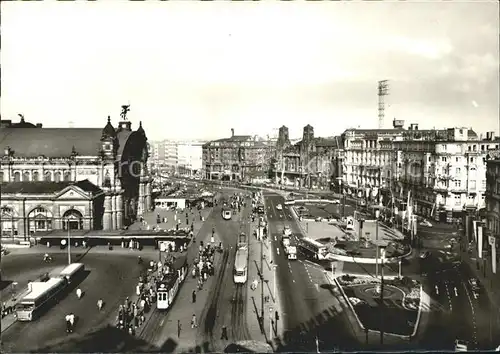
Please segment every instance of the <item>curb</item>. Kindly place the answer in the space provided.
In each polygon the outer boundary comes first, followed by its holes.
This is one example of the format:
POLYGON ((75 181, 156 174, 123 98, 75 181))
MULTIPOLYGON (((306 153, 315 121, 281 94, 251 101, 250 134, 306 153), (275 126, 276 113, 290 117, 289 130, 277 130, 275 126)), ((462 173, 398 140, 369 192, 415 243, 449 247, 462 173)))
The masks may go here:
MULTIPOLYGON (((359 326, 363 331, 367 331, 373 333, 379 334, 382 332, 377 330, 367 329, 362 323, 357 314, 355 310, 337 279, 335 277, 334 281, 336 285, 341 292, 350 309, 353 313, 357 321, 359 326)), ((405 335, 397 334, 385 331, 384 332, 384 336, 386 335, 400 338, 408 340, 408 337, 412 338, 416 333, 418 329, 418 325, 422 306, 422 284, 420 287, 421 299, 420 297, 419 309, 417 315, 417 319, 415 324, 414 329, 411 335, 405 335)), ((329 275, 328 278, 329 280, 329 275)))

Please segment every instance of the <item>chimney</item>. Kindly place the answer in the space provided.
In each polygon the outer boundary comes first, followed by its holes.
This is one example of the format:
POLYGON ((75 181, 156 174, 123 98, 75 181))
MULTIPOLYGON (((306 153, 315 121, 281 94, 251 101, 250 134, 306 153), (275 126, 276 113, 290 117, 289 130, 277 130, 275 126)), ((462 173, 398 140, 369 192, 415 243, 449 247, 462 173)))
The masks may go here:
POLYGON ((496 132, 492 131, 490 133, 490 138, 493 142, 495 139, 495 133, 496 132))
POLYGON ((231 137, 234 137, 234 128, 231 128, 231 137))

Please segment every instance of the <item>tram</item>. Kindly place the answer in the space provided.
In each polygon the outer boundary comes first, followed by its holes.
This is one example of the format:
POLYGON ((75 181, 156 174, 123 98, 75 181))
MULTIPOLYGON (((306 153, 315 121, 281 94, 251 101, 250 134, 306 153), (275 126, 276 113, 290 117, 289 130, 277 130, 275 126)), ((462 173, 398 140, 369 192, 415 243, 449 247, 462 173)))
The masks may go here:
POLYGON ((234 284, 244 284, 247 282, 248 274, 248 248, 238 248, 236 252, 235 264, 234 267, 234 284))
POLYGON ((230 220, 232 216, 232 213, 230 209, 225 209, 225 207, 222 211, 222 218, 225 220, 230 220))
POLYGON ((187 258, 184 256, 175 260, 171 268, 169 273, 165 274, 164 275, 161 280, 158 281, 156 285, 157 289, 157 308, 160 310, 166 310, 170 308, 178 292, 180 287, 184 281, 187 275, 188 267, 187 258))

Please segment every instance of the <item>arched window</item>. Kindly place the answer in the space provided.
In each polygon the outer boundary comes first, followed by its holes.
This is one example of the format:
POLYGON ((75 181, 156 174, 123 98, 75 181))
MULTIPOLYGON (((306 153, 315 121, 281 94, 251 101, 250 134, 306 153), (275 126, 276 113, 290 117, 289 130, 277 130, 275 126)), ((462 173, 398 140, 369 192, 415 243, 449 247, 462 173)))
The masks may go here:
POLYGON ((39 172, 37 171, 33 171, 32 174, 32 179, 34 182, 38 182, 39 180, 39 172))
POLYGON ((30 234, 39 231, 47 231, 52 230, 52 224, 53 216, 51 211, 46 208, 42 206, 39 206, 30 211, 28 215, 30 234))
POLYGON ((20 182, 21 180, 21 173, 18 171, 17 171, 13 173, 13 176, 14 182, 20 182))
POLYGON ((54 182, 61 182, 61 173, 59 172, 55 172, 54 175, 54 182))
POLYGON ((24 171, 22 177, 22 181, 25 182, 29 182, 30 180, 30 175, 29 171, 24 171))
POLYGON ((67 182, 71 181, 71 175, 70 171, 64 171, 64 181, 67 182))
POLYGON ((83 216, 80 211, 79 211, 75 209, 70 209, 63 214, 63 228, 64 230, 68 230, 68 226, 70 230, 79 230, 83 229, 83 216))
POLYGON ((48 182, 52 181, 51 171, 50 173, 50 171, 46 171, 44 174, 44 181, 48 182))
POLYGON ((0 218, 1 230, 2 236, 9 236, 13 237, 18 235, 17 221, 17 217, 14 211, 11 207, 6 206, 2 206, 0 212, 0 218))

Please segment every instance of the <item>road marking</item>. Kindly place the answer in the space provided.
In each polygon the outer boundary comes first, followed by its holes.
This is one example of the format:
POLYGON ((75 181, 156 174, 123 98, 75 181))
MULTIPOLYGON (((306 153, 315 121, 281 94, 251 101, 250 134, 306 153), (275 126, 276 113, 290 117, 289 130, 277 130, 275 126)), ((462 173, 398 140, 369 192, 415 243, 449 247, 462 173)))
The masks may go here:
POLYGON ((162 319, 160 323, 160 326, 162 326, 164 322, 164 319, 162 319))
POLYGON ((278 256, 280 253, 279 248, 276 248, 277 254, 278 256))
POLYGON ((277 240, 277 236, 275 234, 274 239, 276 242, 277 240))
POLYGON ((445 282, 445 287, 447 296, 450 309, 451 312, 452 310, 452 304, 451 297, 448 286, 447 282, 445 282))
POLYGON ((462 284, 465 289, 469 303, 471 308, 473 325, 474 328, 473 335, 474 342, 477 344, 477 326, 475 312, 474 308, 473 303, 468 290, 464 282, 462 282, 462 284))
POLYGON ((319 284, 315 283, 315 287, 318 292, 320 292, 319 288, 319 284))

